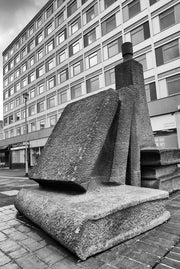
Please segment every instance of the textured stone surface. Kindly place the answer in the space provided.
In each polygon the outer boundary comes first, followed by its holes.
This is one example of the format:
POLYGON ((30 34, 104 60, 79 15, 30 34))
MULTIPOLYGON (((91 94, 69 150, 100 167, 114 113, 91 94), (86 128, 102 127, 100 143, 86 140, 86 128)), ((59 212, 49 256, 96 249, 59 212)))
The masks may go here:
POLYGON ((143 187, 159 189, 167 191, 170 193, 177 190, 180 190, 180 171, 178 170, 175 171, 175 172, 169 175, 168 173, 162 177, 156 178, 158 179, 148 178, 142 178, 141 182, 141 186, 143 187))
POLYGON ((109 248, 127 239, 135 236, 160 224, 169 218, 169 212, 165 210, 165 202, 168 197, 168 193, 163 191, 155 190, 124 185, 116 187, 104 187, 103 189, 79 195, 71 195, 64 193, 47 191, 40 189, 28 190, 22 189, 16 197, 15 205, 17 209, 34 222, 71 251, 84 260, 89 256, 109 248))
POLYGON ((150 121, 148 108, 146 98, 144 84, 143 69, 141 64, 136 61, 132 59, 130 59, 115 67, 116 85, 116 89, 118 90, 124 87, 128 87, 135 91, 136 95, 135 104, 135 114, 137 118, 137 127, 139 142, 139 144, 141 148, 148 147, 156 147, 150 121))
POLYGON ((135 97, 135 93, 131 88, 125 87, 120 90, 118 90, 121 107, 120 105, 120 114, 118 118, 117 127, 117 133, 114 151, 113 161, 110 182, 116 182, 119 184, 126 184, 140 186, 140 150, 138 142, 136 123, 136 118, 134 114, 135 97))
POLYGON ((170 164, 172 165, 156 166, 142 166, 141 169, 141 178, 144 179, 157 179, 169 176, 169 175, 173 175, 176 171, 177 173, 178 168, 177 164, 170 164))
POLYGON ((91 188, 100 182, 107 182, 110 177, 113 154, 117 127, 117 118, 120 114, 116 112, 119 107, 118 93, 110 89, 67 105, 46 144, 36 166, 32 170, 29 176, 41 184, 48 185, 58 185, 59 182, 77 183, 86 189, 91 188))
POLYGON ((152 149, 145 149, 141 150, 141 165, 144 166, 152 166, 167 165, 180 163, 180 149, 159 149, 156 148, 152 149))

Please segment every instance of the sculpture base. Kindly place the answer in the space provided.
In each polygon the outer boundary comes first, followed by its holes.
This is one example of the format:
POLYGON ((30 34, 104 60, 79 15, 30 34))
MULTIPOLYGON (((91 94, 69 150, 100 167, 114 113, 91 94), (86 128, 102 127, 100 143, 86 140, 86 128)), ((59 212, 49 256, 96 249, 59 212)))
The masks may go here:
POLYGON ((63 193, 40 189, 41 188, 31 189, 21 189, 16 198, 15 205, 18 210, 35 223, 61 244, 77 255, 80 259, 84 260, 88 257, 92 255, 105 250, 119 243, 142 233, 164 222, 170 217, 170 213, 165 208, 165 203, 168 197, 168 193, 164 191, 130 186, 124 185, 119 186, 105 186, 99 190, 83 194, 63 193))

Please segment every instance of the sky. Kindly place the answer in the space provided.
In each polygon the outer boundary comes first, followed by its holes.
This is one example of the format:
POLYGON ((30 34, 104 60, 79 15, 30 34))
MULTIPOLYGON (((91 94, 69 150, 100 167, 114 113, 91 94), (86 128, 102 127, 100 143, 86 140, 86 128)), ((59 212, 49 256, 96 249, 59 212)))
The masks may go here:
POLYGON ((48 2, 48 0, 0 0, 0 120, 4 119, 3 118, 3 62, 2 53, 6 48, 21 31, 27 24, 43 6, 44 4, 48 2))

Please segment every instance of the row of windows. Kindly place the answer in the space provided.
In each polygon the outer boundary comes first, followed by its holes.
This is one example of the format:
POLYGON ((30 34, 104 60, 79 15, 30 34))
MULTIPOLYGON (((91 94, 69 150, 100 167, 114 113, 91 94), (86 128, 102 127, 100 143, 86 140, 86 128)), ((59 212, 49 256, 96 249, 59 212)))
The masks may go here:
MULTIPOLYGON (((36 121, 33 121, 28 124, 28 132, 32 132, 43 129, 47 127, 52 127, 56 124, 57 120, 57 116, 56 114, 54 115, 48 116, 48 118, 42 118, 36 121)), ((26 126, 24 125, 22 126, 18 126, 9 130, 6 130, 5 133, 5 138, 8 138, 21 135, 24 134, 26 134, 26 126)))
MULTIPOLYGON (((10 87, 4 94, 4 98, 5 100, 14 93, 18 91, 22 88, 26 86, 34 81, 38 78, 45 74, 45 72, 47 72, 51 70, 58 65, 62 63, 67 59, 68 59, 68 52, 67 48, 58 53, 56 57, 56 59, 54 55, 53 58, 48 59, 46 63, 38 67, 33 71, 26 76, 22 78, 19 82, 15 83, 14 87, 10 87)), ((73 77, 83 72, 84 68, 88 69, 101 62, 101 52, 99 48, 98 50, 94 52, 86 57, 85 58, 85 63, 84 65, 83 60, 80 60, 70 65, 70 76, 68 77, 73 77)), ((112 57, 118 54, 121 50, 122 38, 120 37, 115 40, 104 46, 103 50, 104 60, 112 57)), ((80 42, 79 40, 73 44, 69 48, 69 54, 78 52, 80 48, 80 42)), ((64 78, 60 78, 58 83, 60 83, 64 82, 64 78)), ((22 69, 25 68, 23 64, 22 69)), ((59 75, 63 77, 62 73, 59 75)))
MULTIPOLYGON (((21 80, 21 82, 16 83, 14 87, 12 87, 4 93, 4 98, 5 100, 13 94, 18 91, 22 88, 31 83, 44 74, 52 69, 57 65, 63 63, 68 57, 68 53, 66 48, 58 54, 56 58, 54 57, 48 60, 45 65, 39 67, 21 80)), ((85 63, 83 63, 83 59, 79 60, 71 65, 68 73, 67 69, 62 71, 58 74, 58 84, 62 83, 68 79, 77 75, 83 72, 85 67, 86 70, 92 67, 101 62, 101 53, 100 49, 85 57, 85 63)), ((157 66, 167 63, 179 57, 180 53, 179 49, 180 47, 179 42, 179 38, 172 41, 155 49, 156 61, 157 66)), ((108 59, 120 53, 121 51, 122 38, 120 37, 103 47, 103 56, 104 60, 108 59)), ((134 59, 140 62, 143 66, 144 71, 148 70, 148 69, 154 67, 148 62, 146 54, 144 54, 134 59)), ((48 81, 55 81, 52 79, 48 79, 47 88, 50 89, 55 86, 55 83, 48 81)), ((76 42, 75 47, 73 46, 74 51, 78 50, 77 45, 81 44, 76 42)))
MULTIPOLYGON (((57 27, 61 25, 65 19, 66 13, 68 18, 70 16, 78 9, 77 0, 74 0, 71 4, 67 6, 67 13, 65 10, 61 10, 56 16, 54 20, 50 22, 44 27, 43 31, 37 34, 35 38, 28 43, 27 47, 21 48, 21 58, 22 58, 33 49, 35 45, 37 45, 57 27)), ((21 43, 19 40, 16 44, 4 57, 5 61, 7 61, 9 56, 10 58, 15 52, 19 50, 21 44, 23 44, 26 40, 29 37, 43 24, 44 18, 48 18, 52 15, 55 10, 52 3, 49 8, 45 12, 45 16, 41 15, 38 19, 33 25, 29 27, 29 30, 24 33, 21 38, 21 43)), ((135 0, 126 5, 123 9, 123 20, 126 21, 133 17, 141 11, 141 0, 135 0)), ((92 6, 83 12, 83 24, 85 25, 93 19, 98 15, 98 4, 97 2, 92 6)), ((75 21, 71 22, 69 26, 69 37, 73 34, 79 29, 81 28, 81 17, 75 19, 75 21)), ((100 0, 100 6, 102 11, 112 5, 117 0, 100 0)), ((161 23, 165 25, 166 18, 166 14, 164 18, 160 20, 165 21, 161 23)), ((17 55, 15 62, 18 63, 20 55, 17 55)), ((158 0, 150 1, 150 5, 154 4, 158 0)), ((61 0, 61 4, 57 4, 57 8, 65 1, 61 0)), ((162 16, 163 18, 163 13, 162 16)))
MULTIPOLYGON (((64 103, 68 101, 67 94, 67 90, 65 91, 59 92, 57 95, 52 93, 49 97, 47 95, 46 100, 44 99, 35 103, 31 104, 28 105, 28 116, 32 116, 38 113, 40 113, 48 109, 50 109, 64 103)), ((100 88, 100 75, 98 75, 94 77, 87 80, 86 81, 86 85, 87 93, 88 93, 99 90, 100 88)), ((21 119, 24 119, 24 113, 25 115, 24 108, 23 109, 21 114, 19 111, 9 115, 9 116, 4 118, 4 126, 8 125, 21 119), (18 117, 17 115, 18 112, 18 117)), ((83 94, 83 85, 84 84, 80 83, 76 85, 71 87, 70 92, 71 97, 70 97, 72 100, 79 97, 83 94)), ((108 81, 108 78, 105 80, 108 81)), ((114 76, 113 79, 114 81, 114 76)))

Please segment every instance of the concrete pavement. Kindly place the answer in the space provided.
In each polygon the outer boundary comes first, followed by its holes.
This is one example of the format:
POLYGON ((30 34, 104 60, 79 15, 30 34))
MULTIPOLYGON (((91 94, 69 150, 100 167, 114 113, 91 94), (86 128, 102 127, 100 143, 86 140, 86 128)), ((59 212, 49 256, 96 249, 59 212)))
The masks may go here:
POLYGON ((10 170, 0 169, 0 268, 7 269, 44 269, 48 268, 53 269, 138 269, 152 268, 159 269, 180 269, 180 191, 171 195, 167 205, 168 210, 171 212, 171 219, 167 222, 137 237, 90 258, 83 262, 79 262, 72 254, 56 242, 45 233, 16 211, 13 205, 14 198, 18 190, 22 187, 28 188, 37 184, 24 177, 24 170, 10 170))

